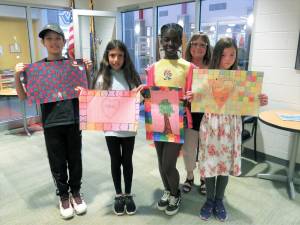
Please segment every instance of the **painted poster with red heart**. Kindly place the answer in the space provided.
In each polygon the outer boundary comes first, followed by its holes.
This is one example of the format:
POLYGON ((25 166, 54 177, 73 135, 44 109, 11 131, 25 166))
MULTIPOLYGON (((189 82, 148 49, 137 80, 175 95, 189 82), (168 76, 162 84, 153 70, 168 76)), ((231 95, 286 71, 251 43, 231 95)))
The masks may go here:
POLYGON ((137 131, 139 119, 139 115, 140 93, 131 91, 107 90, 108 91, 100 90, 95 90, 81 89, 79 97, 80 121, 80 128, 84 130, 118 131, 137 131))
POLYGON ((194 96, 191 109, 192 112, 203 112, 221 114, 244 115, 250 115, 257 116, 259 108, 259 101, 258 97, 261 92, 263 79, 263 72, 235 70, 224 70, 202 69, 194 69, 193 74, 192 93, 193 91, 194 96))
POLYGON ((87 80, 85 67, 81 60, 76 61, 70 60, 60 60, 62 61, 40 62, 34 63, 29 65, 25 70, 26 88, 27 92, 27 96, 29 103, 36 102, 36 104, 46 103, 59 101, 76 98, 78 97, 78 92, 74 89, 78 86, 82 87, 87 88, 87 80))

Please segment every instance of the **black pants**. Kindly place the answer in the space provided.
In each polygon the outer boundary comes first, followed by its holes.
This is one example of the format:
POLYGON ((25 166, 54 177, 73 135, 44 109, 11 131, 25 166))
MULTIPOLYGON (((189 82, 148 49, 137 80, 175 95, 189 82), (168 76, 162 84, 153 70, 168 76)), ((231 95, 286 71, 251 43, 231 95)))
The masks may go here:
POLYGON ((224 176, 218 175, 220 176, 214 177, 205 178, 206 183, 207 199, 209 200, 213 200, 217 199, 219 200, 223 200, 226 187, 228 183, 229 177, 230 176, 224 176))
POLYGON ((154 143, 157 152, 159 169, 160 173, 164 186, 166 190, 170 191, 171 195, 176 196, 178 192, 179 186, 179 173, 176 167, 177 160, 182 144, 167 142, 163 142, 155 141, 154 143))
POLYGON ((81 132, 78 124, 73 124, 71 125, 66 125, 53 127, 44 129, 44 133, 46 145, 48 156, 51 172, 55 182, 57 189, 57 195, 62 196, 68 196, 70 190, 72 194, 80 191, 82 174, 82 159, 81 155, 82 139, 81 132))
POLYGON ((124 137, 106 136, 106 141, 110 156, 111 160, 111 172, 115 188, 116 194, 122 194, 121 179, 121 164, 123 168, 123 172, 125 187, 125 193, 130 195, 131 191, 133 171, 132 158, 135 140, 135 137, 124 137))

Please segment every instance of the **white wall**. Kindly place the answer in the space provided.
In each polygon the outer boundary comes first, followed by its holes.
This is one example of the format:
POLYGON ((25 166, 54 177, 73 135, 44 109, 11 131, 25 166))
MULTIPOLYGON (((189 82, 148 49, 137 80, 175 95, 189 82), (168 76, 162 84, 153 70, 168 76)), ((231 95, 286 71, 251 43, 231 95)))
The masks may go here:
MULTIPOLYGON (((295 70, 295 63, 300 25, 300 0, 287 0, 283 1, 277 0, 256 0, 254 11, 254 25, 252 34, 252 38, 250 60, 250 70, 264 71, 264 75, 263 92, 268 94, 269 98, 269 105, 260 110, 275 109, 289 109, 300 110, 300 71, 295 70)), ((290 133, 273 128, 260 123, 260 131, 258 134, 259 139, 257 149, 267 154, 288 160, 288 147, 290 139, 290 133)), ((300 152, 297 158, 300 163, 300 152)))

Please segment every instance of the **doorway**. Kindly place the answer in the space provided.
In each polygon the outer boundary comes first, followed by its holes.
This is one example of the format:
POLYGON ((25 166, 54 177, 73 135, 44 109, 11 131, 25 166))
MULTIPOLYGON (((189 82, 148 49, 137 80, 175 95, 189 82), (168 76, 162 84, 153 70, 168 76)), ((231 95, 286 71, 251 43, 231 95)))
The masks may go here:
POLYGON ((94 65, 94 71, 98 71, 101 60, 102 60, 105 49, 108 42, 119 37, 118 30, 119 25, 120 21, 118 13, 106 11, 82 10, 75 9, 73 12, 74 32, 75 46, 75 58, 87 58, 92 60, 94 65))

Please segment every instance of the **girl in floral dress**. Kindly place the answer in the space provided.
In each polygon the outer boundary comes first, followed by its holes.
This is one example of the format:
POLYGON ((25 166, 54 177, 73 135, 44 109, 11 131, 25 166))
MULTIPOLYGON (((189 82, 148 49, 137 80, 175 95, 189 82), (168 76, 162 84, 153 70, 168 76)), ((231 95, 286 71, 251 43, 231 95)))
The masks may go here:
MULTIPOLYGON (((229 115, 205 113, 200 126, 200 173, 201 177, 205 177, 207 193, 207 199, 200 211, 200 217, 204 220, 208 220, 212 214, 221 221, 225 221, 227 217, 227 213, 223 204, 224 193, 228 182, 229 175, 238 176, 241 174, 241 139, 242 123, 241 116, 235 115, 229 115)), ((210 69, 237 70, 237 46, 233 39, 229 38, 221 38, 216 44, 214 50, 210 69)), ((259 95, 260 105, 262 106, 267 104, 269 98, 264 94, 259 95)))

